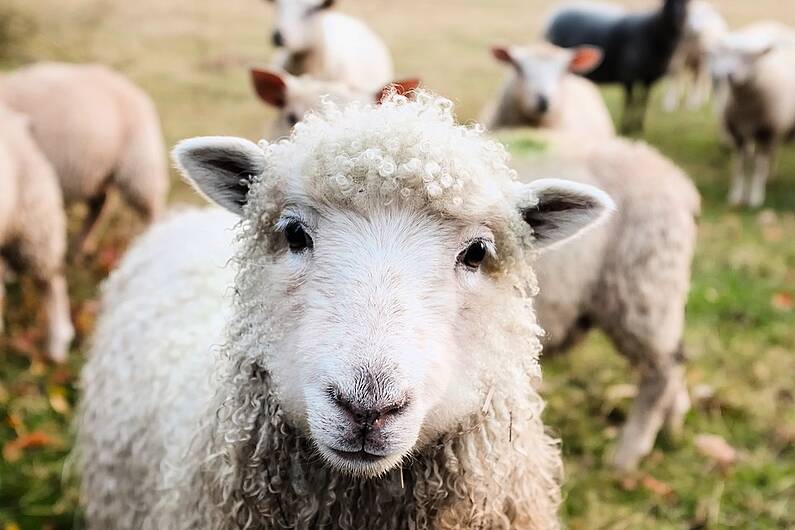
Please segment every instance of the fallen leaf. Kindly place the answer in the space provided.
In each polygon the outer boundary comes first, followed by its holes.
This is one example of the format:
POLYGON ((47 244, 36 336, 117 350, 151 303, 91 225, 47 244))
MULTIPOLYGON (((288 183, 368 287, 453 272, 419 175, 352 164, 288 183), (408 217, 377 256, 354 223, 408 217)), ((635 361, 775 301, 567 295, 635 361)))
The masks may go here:
POLYGON ((87 300, 78 307, 73 316, 73 319, 76 333, 82 337, 88 336, 93 330, 99 307, 99 303, 95 300, 87 300))
POLYGON ((700 434, 694 440, 695 446, 699 453, 713 460, 722 467, 726 467, 730 466, 736 462, 738 458, 738 451, 733 447, 721 436, 712 434, 700 434))
POLYGON ((46 447, 55 444, 55 439, 51 436, 43 432, 38 431, 20 436, 16 439, 6 443, 2 451, 4 459, 10 463, 16 462, 20 458, 26 449, 46 447))
POLYGON ((675 492, 669 485, 649 475, 644 475, 641 481, 641 483, 645 489, 661 497, 669 497, 675 492))
POLYGON ((776 309, 780 311, 792 311, 795 307, 795 298, 792 294, 785 292, 776 292, 771 299, 771 306, 776 309))
POLYGON ((59 386, 53 386, 49 392, 49 401, 52 408, 57 412, 65 416, 69 412, 71 408, 66 397, 66 392, 64 388, 59 386))

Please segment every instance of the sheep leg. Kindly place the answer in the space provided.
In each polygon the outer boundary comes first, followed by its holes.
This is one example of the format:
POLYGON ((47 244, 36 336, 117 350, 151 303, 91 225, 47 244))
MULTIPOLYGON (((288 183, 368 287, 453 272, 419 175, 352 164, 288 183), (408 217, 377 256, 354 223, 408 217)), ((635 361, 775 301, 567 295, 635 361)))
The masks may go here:
POLYGON ((5 264, 4 260, 0 257, 0 334, 4 333, 4 320, 5 292, 5 264))
POLYGON ((77 249, 76 254, 78 256, 86 255, 95 253, 97 249, 99 228, 107 214, 108 210, 108 192, 107 188, 88 200, 88 212, 78 235, 75 239, 72 248, 77 249))
POLYGON ((754 170, 752 180, 747 190, 747 198, 746 203, 752 207, 760 207, 764 203, 766 184, 771 172, 774 163, 776 148, 771 144, 759 144, 754 155, 754 170))
POLYGON ((634 83, 624 83, 625 100, 624 98, 624 107, 622 115, 621 132, 623 134, 628 134, 631 130, 631 117, 634 107, 634 83))
POLYGON ((733 206, 737 206, 741 204, 745 195, 745 183, 747 170, 753 157, 753 153, 750 144, 746 143, 741 143, 737 148, 733 163, 732 180, 728 200, 729 205, 733 206))
POLYGON ((48 324, 48 340, 47 353, 49 358, 56 362, 61 363, 66 360, 69 346, 74 336, 74 330, 71 320, 67 284, 62 272, 54 275, 45 282, 45 292, 44 303, 48 324))
POLYGON ((711 84, 710 74, 706 64, 700 64, 698 68, 695 71, 695 77, 693 83, 693 89, 688 102, 689 109, 696 109, 702 107, 708 100, 711 84))
POLYGON ((682 96, 684 92, 684 81, 682 72, 677 72, 677 74, 670 79, 668 83, 668 87, 663 102, 663 107, 665 111, 670 113, 674 111, 679 107, 682 96))
POLYGON ((634 401, 627 421, 622 430, 618 445, 613 455, 612 464, 621 471, 629 471, 636 468, 640 460, 651 452, 658 433, 666 419, 680 421, 687 409, 681 409, 690 401, 679 403, 684 385, 684 368, 680 363, 666 368, 648 367, 642 371, 638 394, 634 401), (680 417, 674 417, 674 408, 676 408, 675 414, 680 417))

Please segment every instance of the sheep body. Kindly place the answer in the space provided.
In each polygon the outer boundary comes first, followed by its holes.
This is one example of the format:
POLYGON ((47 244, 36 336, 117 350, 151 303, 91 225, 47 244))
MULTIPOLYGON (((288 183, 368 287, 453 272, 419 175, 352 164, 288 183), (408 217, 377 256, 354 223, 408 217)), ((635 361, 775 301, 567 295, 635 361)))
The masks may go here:
POLYGON ((550 43, 567 48, 585 45, 597 46, 604 52, 604 59, 597 68, 586 74, 587 78, 597 83, 621 83, 625 92, 625 112, 622 120, 622 131, 627 132, 642 128, 650 87, 665 74, 681 36, 685 22, 685 7, 688 0, 665 0, 661 8, 651 13, 637 13, 621 14, 618 8, 612 11, 600 7, 590 8, 583 6, 563 7, 552 16, 545 29, 545 37, 550 43))
POLYGON ((554 180, 525 185, 515 182, 504 150, 476 129, 455 125, 449 101, 420 92, 413 101, 393 94, 380 106, 354 104, 342 110, 330 104, 295 126, 291 139, 259 147, 241 139, 205 138, 181 143, 174 154, 180 167, 200 191, 243 218, 236 224, 211 212, 189 214, 157 226, 135 246, 104 288, 103 309, 82 381, 85 392, 79 413, 78 458, 84 476, 83 495, 90 528, 169 528, 260 529, 277 527, 398 528, 438 529, 470 527, 558 529, 560 454, 541 422, 542 401, 537 392, 539 340, 530 298, 536 287, 532 267, 535 249, 568 236, 609 209, 609 198, 592 188, 554 180), (360 392, 370 401, 413 381, 420 385, 400 415, 367 431, 355 447, 375 451, 385 443, 406 443, 401 450, 372 462, 349 462, 328 447, 344 442, 351 419, 342 413, 339 392, 360 392), (479 271, 460 268, 462 237, 466 254, 484 240, 493 237, 498 249, 479 271), (578 213, 571 217, 558 206, 564 197, 578 213), (234 240, 238 246, 227 270, 218 266, 230 256, 234 240), (408 428, 416 429, 407 443, 402 441, 408 428), (182 256, 186 238, 193 252, 182 256), (250 174, 251 189, 240 178, 250 174))
POLYGON ((64 275, 64 259, 66 248, 66 225, 61 194, 55 174, 31 137, 28 119, 0 105, 0 213, 0 329, 2 329, 2 313, 4 298, 4 276, 6 260, 15 269, 31 274, 44 290, 42 301, 47 315, 48 333, 47 353, 53 360, 63 361, 74 333, 70 318, 68 295, 64 275))
POLYGON ((56 171, 66 204, 84 201, 92 202, 92 211, 84 229, 83 237, 88 238, 94 221, 101 211, 108 186, 116 187, 128 203, 147 220, 155 219, 163 209, 169 183, 158 116, 151 101, 142 91, 120 75, 102 66, 55 63, 39 63, 0 77, 0 102, 29 117, 35 140, 56 171))
MULTIPOLYGON (((546 155, 546 173, 563 171, 567 178, 595 185, 607 191, 616 200, 617 212, 609 221, 591 230, 586 238, 557 246, 541 256, 537 268, 539 291, 536 304, 539 322, 545 330, 544 345, 546 353, 567 349, 591 327, 601 328, 610 338, 617 349, 641 375, 638 395, 613 456, 613 463, 620 469, 633 469, 642 457, 649 453, 660 428, 666 421, 672 430, 678 430, 689 403, 684 377, 683 336, 685 309, 690 281, 690 270, 696 239, 696 219, 700 206, 699 195, 692 183, 682 171, 652 148, 642 143, 619 139, 588 142, 565 135, 547 137, 552 155, 546 155)), ((544 173, 541 157, 533 159, 534 173, 544 173)))
POLYGON ((506 127, 530 126, 583 134, 595 137, 608 138, 616 135, 611 116, 597 87, 588 80, 568 72, 572 52, 549 45, 536 45, 531 47, 511 47, 508 52, 515 63, 523 65, 520 70, 514 70, 505 81, 495 102, 491 103, 483 112, 482 123, 490 130, 506 127), (543 106, 537 103, 543 97, 543 106))
POLYGON ((371 93, 376 91, 393 79, 393 66, 391 57, 385 44, 376 34, 361 21, 349 15, 327 10, 322 10, 310 16, 307 30, 312 36, 311 44, 305 49, 295 51, 288 48, 276 56, 275 65, 289 73, 298 76, 305 74, 320 80, 341 82, 354 89, 371 93))

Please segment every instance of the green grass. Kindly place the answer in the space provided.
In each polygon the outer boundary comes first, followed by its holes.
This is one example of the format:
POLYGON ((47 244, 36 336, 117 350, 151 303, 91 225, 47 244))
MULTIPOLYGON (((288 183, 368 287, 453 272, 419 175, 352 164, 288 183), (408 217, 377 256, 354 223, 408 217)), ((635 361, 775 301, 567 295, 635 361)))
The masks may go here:
MULTIPOLYGON (((795 528, 795 310, 795 147, 783 150, 776 179, 769 184, 767 207, 761 211, 736 211, 725 206, 729 152, 718 143, 711 111, 662 113, 658 96, 653 102, 643 137, 687 170, 703 195, 703 207, 687 319, 688 382, 697 398, 680 439, 661 438, 637 475, 621 478, 603 463, 631 402, 612 391, 634 380, 626 365, 598 332, 569 355, 545 360, 546 423, 562 436, 566 467, 564 518, 571 529, 795 528), (723 470, 696 451, 693 438, 702 433, 719 434, 741 452, 739 462, 723 470)), ((14 32, 14 46, 0 55, 0 67, 7 68, 33 59, 98 60, 117 67, 145 87, 160 107, 168 143, 197 134, 235 134, 257 137, 270 115, 251 96, 244 69, 247 64, 264 61, 267 7, 255 0, 186 0, 119 2, 108 0, 81 0, 65 8, 56 0, 8 0, 33 32, 24 39, 14 32)), ((67 464, 72 435, 69 428, 78 394, 75 383, 96 310, 97 286, 139 227, 125 214, 117 214, 104 240, 100 258, 89 265, 68 267, 73 312, 79 333, 69 364, 58 368, 30 358, 40 351, 41 325, 34 293, 25 280, 10 285, 6 320, 9 331, 0 344, 0 530, 83 528, 77 509, 77 492, 67 464), (19 439, 33 444, 15 451, 19 439)), ((456 99, 462 119, 472 119, 498 82, 501 70, 490 62, 484 47, 497 38, 518 39, 537 25, 537 21, 505 16, 505 11, 527 9, 528 1, 429 3, 406 1, 422 7, 424 21, 435 29, 421 28, 405 3, 345 3, 374 23, 395 51, 400 76, 419 74, 432 87, 456 99), (475 19, 479 28, 474 34, 465 28, 475 19)), ((543 148, 529 135, 513 135, 509 147, 518 154, 543 148)), ((756 12, 747 1, 725 0, 735 22, 756 12)), ((619 115, 620 92, 609 88, 605 93, 614 115, 619 115)), ((193 200, 191 192, 174 181, 173 200, 193 200)), ((778 2, 757 0, 759 16, 782 5, 778 2)), ((795 24, 793 9, 781 6, 780 17, 795 24)), ((530 2, 540 10, 551 2, 530 2)))

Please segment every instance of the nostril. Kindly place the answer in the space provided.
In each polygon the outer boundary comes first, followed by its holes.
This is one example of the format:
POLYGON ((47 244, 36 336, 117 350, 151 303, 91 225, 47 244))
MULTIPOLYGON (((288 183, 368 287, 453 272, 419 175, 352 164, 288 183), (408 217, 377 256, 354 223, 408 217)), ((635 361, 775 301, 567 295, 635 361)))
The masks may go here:
POLYGON ((275 30, 272 35, 272 42, 275 47, 281 47, 284 45, 284 41, 283 36, 279 30, 275 30))
POLYGON ((404 397, 387 405, 379 406, 364 406, 356 404, 355 401, 342 395, 336 388, 329 388, 327 393, 333 402, 341 409, 348 413, 352 420, 358 425, 372 429, 380 429, 385 423, 390 418, 398 415, 406 409, 409 404, 409 397, 404 397))
POLYGON ((549 103, 547 97, 543 95, 539 95, 538 98, 538 110, 540 113, 544 113, 548 110, 549 106, 549 103))

